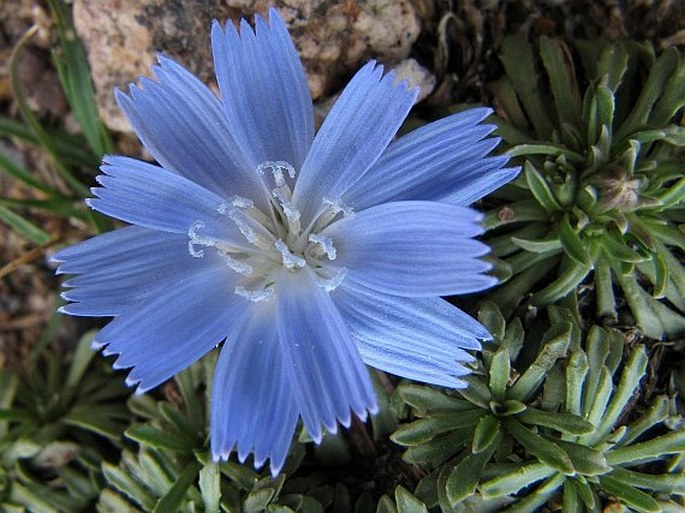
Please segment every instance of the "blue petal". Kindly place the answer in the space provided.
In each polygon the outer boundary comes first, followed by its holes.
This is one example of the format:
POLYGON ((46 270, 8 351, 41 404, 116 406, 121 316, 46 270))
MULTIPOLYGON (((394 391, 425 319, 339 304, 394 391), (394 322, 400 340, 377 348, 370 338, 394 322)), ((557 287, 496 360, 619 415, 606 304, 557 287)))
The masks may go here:
POLYGON ((444 203, 420 201, 407 201, 384 204, 359 212, 352 218, 345 218, 329 226, 324 233, 332 239, 338 252, 335 263, 344 266, 352 278, 375 290, 391 294, 410 297, 443 296, 480 291, 495 284, 497 279, 483 274, 491 266, 478 258, 489 252, 489 247, 471 238, 483 232, 479 222, 482 216, 473 210, 444 203))
POLYGON ((359 180, 369 167, 374 164, 393 138, 407 115, 418 94, 416 89, 408 90, 406 82, 398 83, 393 70, 383 77, 383 67, 371 61, 356 74, 345 88, 328 115, 316 136, 295 188, 293 201, 305 216, 312 216, 319 205, 311 199, 325 197, 337 201, 349 187, 359 180))
POLYGON ((240 462, 244 461, 249 453, 254 452, 255 466, 260 467, 269 457, 271 471, 274 476, 279 472, 286 458, 298 418, 298 413, 292 397, 291 386, 283 366, 277 330, 274 324, 275 312, 273 302, 257 304, 241 319, 236 321, 226 340, 216 367, 212 389, 211 412, 211 440, 212 452, 216 460, 227 459, 232 449, 237 446, 240 462))
POLYGON ((328 293, 316 285, 313 277, 305 269, 295 274, 284 270, 278 277, 278 298, 277 311, 279 333, 282 353, 295 401, 310 436, 318 443, 322 438, 321 425, 331 432, 337 431, 337 421, 347 427, 351 421, 350 409, 361 418, 366 418, 366 412, 376 413, 377 403, 367 370, 362 361, 352 339, 349 331, 328 293))
POLYGON ((227 334, 235 318, 244 313, 250 303, 233 293, 236 275, 225 266, 211 266, 187 276, 181 277, 154 296, 135 303, 96 334, 93 344, 95 348, 105 346, 104 354, 119 354, 114 368, 133 367, 126 381, 132 385, 138 382, 138 392, 143 392, 158 385, 184 369, 216 346, 227 334))
POLYGON ((166 57, 158 56, 160 66, 153 67, 157 81, 143 77, 140 81, 140 87, 130 86, 130 97, 117 89, 115 93, 117 102, 144 145, 164 168, 174 171, 196 182, 210 190, 223 195, 234 194, 249 196, 260 190, 258 178, 233 140, 221 104, 214 94, 194 76, 182 67, 166 57))
POLYGON ((313 140, 314 128, 313 107, 305 75, 297 53, 281 17, 275 9, 271 9, 269 25, 261 17, 255 16, 256 34, 244 19, 240 24, 240 36, 231 23, 227 23, 224 31, 216 21, 212 28, 212 47, 216 74, 231 134, 242 150, 247 161, 253 170, 262 162, 268 160, 285 160, 299 170, 313 140))
POLYGON ((90 316, 117 316, 133 304, 156 295, 177 281, 209 265, 223 265, 209 251, 206 258, 198 259, 190 256, 187 245, 187 236, 153 230, 136 226, 130 226, 101 235, 61 251, 54 256, 53 260, 63 262, 59 265, 58 272, 80 275, 65 282, 64 286, 73 288, 61 294, 65 299, 76 302, 61 307, 60 311, 71 315, 90 316))
POLYGON ((103 187, 91 189, 96 198, 86 200, 88 205, 101 212, 124 221, 146 227, 170 232, 187 234, 192 225, 199 221, 204 224, 203 235, 230 240, 237 244, 245 242, 234 223, 228 222, 226 217, 219 213, 219 208, 222 204, 222 198, 186 178, 147 163, 126 157, 108 156, 105 163, 101 168, 105 175, 98 176, 97 180, 103 187))
POLYGON ((470 372, 462 363, 473 361, 474 357, 464 350, 480 350, 478 339, 491 339, 490 334, 480 323, 440 298, 404 298, 377 292, 354 281, 349 275, 331 296, 352 333, 363 360, 369 365, 400 376, 441 386, 457 388, 465 385, 457 378, 470 372))
POLYGON ((500 138, 486 138, 496 127, 492 125, 479 125, 481 121, 491 113, 491 109, 475 108, 445 118, 422 127, 402 137, 390 145, 387 150, 367 173, 343 195, 343 202, 358 210, 389 201, 418 200, 447 201, 454 204, 466 206, 503 185, 515 177, 520 169, 502 168, 508 160, 506 156, 486 157, 499 144, 500 138))

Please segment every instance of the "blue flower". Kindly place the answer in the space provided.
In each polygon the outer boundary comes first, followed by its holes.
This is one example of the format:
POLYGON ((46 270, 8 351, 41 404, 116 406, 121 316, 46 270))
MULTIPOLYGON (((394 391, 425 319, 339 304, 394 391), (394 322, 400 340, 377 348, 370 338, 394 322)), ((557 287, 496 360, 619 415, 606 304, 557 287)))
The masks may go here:
POLYGON ((254 29, 243 19, 239 32, 230 24, 212 26, 212 46, 220 99, 181 66, 160 55, 155 80, 144 78, 126 94, 117 90, 117 101, 138 135, 160 166, 120 156, 106 156, 90 207, 131 224, 56 253, 60 273, 77 274, 66 282, 64 314, 115 317, 95 337, 94 347, 118 356, 116 368, 131 368, 127 381, 141 393, 152 389, 193 363, 223 341, 212 388, 210 439, 214 458, 225 459, 234 448, 242 462, 251 452, 258 468, 269 458, 272 473, 277 475, 284 462, 299 417, 316 443, 340 424, 349 427, 352 413, 362 419, 379 409, 365 364, 408 378, 446 387, 461 387, 471 354, 489 334, 479 323, 438 297, 480 291, 495 283, 481 257, 489 248, 472 238, 481 233, 480 215, 466 206, 512 179, 518 170, 503 168, 508 158, 488 156, 499 140, 487 137, 495 127, 479 123, 492 111, 480 107, 434 122, 391 142, 418 95, 372 60, 352 78, 315 136, 313 108, 303 68, 280 15, 272 8, 268 23, 256 15, 254 29))

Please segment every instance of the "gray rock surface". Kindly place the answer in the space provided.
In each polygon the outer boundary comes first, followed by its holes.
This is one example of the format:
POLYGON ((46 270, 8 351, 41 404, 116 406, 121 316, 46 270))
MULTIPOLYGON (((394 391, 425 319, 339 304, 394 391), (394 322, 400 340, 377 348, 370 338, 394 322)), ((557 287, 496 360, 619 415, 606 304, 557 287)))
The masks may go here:
POLYGON ((284 17, 306 68, 310 89, 314 98, 319 98, 339 88, 344 80, 369 58, 391 63, 406 58, 420 31, 420 25, 415 9, 409 0, 296 0, 271 2, 260 0, 233 0, 228 2, 201 0, 101 0, 97 2, 86 0, 74 0, 74 17, 76 28, 87 49, 101 112, 106 124, 112 129, 125 132, 130 130, 114 101, 113 90, 135 80, 142 74, 148 75, 156 52, 162 51, 187 67, 206 83, 214 82, 208 31, 212 20, 251 18, 253 12, 266 13, 269 5, 274 4, 284 17))

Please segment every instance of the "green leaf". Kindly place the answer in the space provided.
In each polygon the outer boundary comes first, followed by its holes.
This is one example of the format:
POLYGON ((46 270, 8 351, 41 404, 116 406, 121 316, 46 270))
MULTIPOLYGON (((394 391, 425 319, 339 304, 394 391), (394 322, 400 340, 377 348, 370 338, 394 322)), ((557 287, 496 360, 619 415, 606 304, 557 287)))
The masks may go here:
POLYGON ((599 238, 600 243, 606 254, 609 259, 632 263, 638 263, 643 262, 649 259, 649 257, 643 256, 627 246, 623 241, 620 242, 615 240, 612 236, 608 234, 599 238))
MULTIPOLYGON (((469 454, 458 463, 451 472, 445 486, 446 495, 451 506, 454 507, 463 500, 472 495, 475 491, 483 470, 495 451, 499 447, 502 437, 498 429, 494 438, 489 444, 479 451, 474 451, 469 454)), ((494 419, 499 426, 499 422, 490 415, 489 418, 494 419)))
POLYGON ((505 333, 506 322, 501 312, 495 303, 488 301, 484 301, 480 306, 478 313, 478 318, 480 321, 488 330, 496 340, 500 340, 504 337, 505 333))
POLYGON ((102 469, 103 473, 109 485, 139 504, 145 511, 151 511, 155 504, 156 500, 149 491, 123 469, 108 462, 102 462, 102 469))
POLYGON ((244 513, 258 513, 265 510, 276 494, 274 488, 262 488, 253 491, 247 496, 243 504, 244 513))
MULTIPOLYGON (((586 400, 584 406, 585 411, 584 416, 594 425, 598 425, 606 411, 607 405, 613 390, 612 376, 608 368, 604 366, 600 369, 597 387, 592 395, 586 394, 586 400)), ((580 438, 584 443, 590 436, 580 438)))
POLYGON ((685 495, 685 473, 669 474, 661 474, 657 475, 638 472, 623 468, 617 467, 611 472, 610 477, 628 485, 654 492, 662 492, 668 494, 672 494, 685 495))
POLYGON ((30 188, 43 192, 50 195, 56 195, 63 196, 42 182, 34 178, 32 174, 21 166, 16 163, 2 152, 0 150, 0 171, 2 171, 9 176, 21 182, 30 188))
POLYGON ((554 128, 547 114, 549 110, 547 105, 543 102, 543 97, 539 82, 539 75, 535 67, 533 49, 531 45, 524 40, 522 36, 510 36, 505 37, 502 43, 502 49, 500 57, 506 73, 513 85, 524 108, 534 127, 538 137, 546 137, 551 134, 554 128))
POLYGON ((498 418, 493 415, 487 415, 482 417, 476 426, 474 433, 472 445, 472 452, 476 454, 489 450, 493 445, 497 446, 499 442, 495 443, 495 441, 499 439, 500 431, 500 422, 498 418))
POLYGON ((551 327, 546 334, 544 344, 540 352, 534 361, 519 378, 509 390, 508 394, 508 398, 524 402, 530 398, 544 381, 546 374, 558 359, 565 356, 571 341, 573 327, 570 322, 564 322, 551 327))
POLYGON ((562 510, 566 513, 583 513, 584 509, 572 480, 565 480, 563 487, 562 506, 562 510))
POLYGON ((617 497, 621 502, 642 512, 649 513, 661 513, 661 507, 652 497, 645 493, 610 476, 602 476, 598 478, 605 491, 617 497))
POLYGON ((0 204, 0 221, 4 222, 17 232, 21 236, 40 246, 44 245, 50 242, 51 236, 47 233, 19 215, 13 212, 0 204))
POLYGON ((574 349, 569 356, 566 367, 566 410, 570 413, 580 416, 582 411, 582 397, 583 385, 589 369, 587 357, 584 351, 580 349, 574 349))
MULTIPOLYGON (((381 496, 378 502, 376 513, 397 513, 397 509, 392 499, 385 494, 381 496)), ((342 511, 337 513, 343 513, 342 511)))
POLYGON ((152 511, 152 513, 165 513, 179 510, 180 505, 184 498, 188 489, 195 481, 202 466, 199 462, 190 462, 185 468, 178 477, 174 483, 164 496, 159 500, 152 511))
POLYGON ((9 498, 12 502, 21 504, 27 506, 31 513, 60 513, 59 509, 49 502, 49 498, 44 496, 39 492, 21 484, 15 481, 12 485, 9 498))
POLYGON ((540 240, 528 240, 515 237, 511 237, 511 241, 517 246, 529 252, 536 253, 546 253, 561 249, 562 245, 558 237, 555 236, 551 238, 540 240))
POLYGON ((506 513, 530 513, 538 511, 551 500, 554 495, 557 495, 557 491, 563 484, 565 480, 564 476, 558 474, 549 478, 536 489, 514 504, 501 512, 506 513))
POLYGON ((524 174, 526 182, 531 192, 540 205, 548 212, 551 213, 558 212, 562 208, 550 188, 546 180, 529 160, 524 163, 524 174))
POLYGON ((33 112, 32 112, 22 88, 18 68, 19 56, 22 49, 35 34, 39 27, 35 26, 28 30, 17 43, 11 54, 8 68, 12 92, 17 105, 21 113, 36 139, 47 153, 52 159, 57 169, 71 189, 85 197, 90 194, 89 189, 80 182, 64 165, 59 159, 59 155, 52 142, 33 112))
POLYGON ((563 41, 542 36, 539 40, 541 57, 547 72, 559 120, 577 127, 580 123, 581 104, 573 62, 573 57, 569 49, 563 41))
POLYGON ((560 220, 558 224, 558 232, 559 240, 567 255, 577 262, 577 263, 587 267, 591 267, 592 263, 585 244, 576 232, 571 226, 568 214, 566 213, 560 220))
POLYGON ((395 500, 397 504, 397 509, 398 513, 428 513, 427 509, 424 503, 419 500, 403 487, 400 484, 395 490, 395 500))
POLYGON ((513 223, 519 223, 533 221, 548 221, 549 218, 547 213, 536 199, 531 198, 511 203, 507 205, 488 212, 483 222, 485 229, 489 231, 501 226, 513 223))
POLYGON ((647 79, 642 88, 641 93, 628 117, 622 124, 616 134, 616 141, 620 141, 627 137, 636 130, 646 125, 652 108, 664 90, 664 85, 676 69, 678 65, 678 52, 674 47, 663 52, 651 68, 647 79))
POLYGON ((506 348, 500 347, 492 357, 489 370, 489 385, 493 400, 500 402, 504 400, 506 391, 510 376, 510 357, 506 348))
POLYGON ((436 437, 422 445, 411 447, 404 452, 403 459, 408 462, 419 465, 424 465, 431 468, 435 468, 446 461, 458 452, 462 450, 464 446, 473 436, 473 429, 466 428, 453 431, 436 437))
POLYGON ((612 469, 608 465, 604 454, 598 450, 592 448, 582 444, 561 440, 556 440, 556 443, 564 450, 571 460, 573 466, 576 471, 585 476, 603 475, 612 469))
POLYGON ((132 505, 122 497, 109 489, 103 489, 100 493, 98 500, 97 509, 97 513, 140 513, 140 510, 132 505))
POLYGON ((624 365, 623 371, 618 386, 614 392, 608 407, 601 417, 601 420, 594 433, 586 438, 586 442, 591 445, 609 434, 612 430, 632 398, 641 380, 645 377, 648 361, 644 346, 636 346, 632 351, 624 365))
POLYGON ((557 156, 564 156, 569 162, 577 164, 582 164, 585 162, 585 158, 580 154, 560 145, 556 145, 549 143, 529 143, 525 144, 519 144, 508 149, 506 153, 512 158, 521 156, 540 155, 557 156))
POLYGON ((512 436, 520 443, 524 446, 527 451, 534 455, 541 461, 560 472, 567 475, 575 475, 575 470, 567 453, 558 445, 534 433, 511 416, 503 420, 503 425, 512 436))
POLYGON ((108 135, 99 117, 91 76, 85 52, 71 22, 67 9, 62 0, 48 0, 53 17, 56 22, 60 44, 59 50, 53 52, 53 61, 58 71, 59 77, 70 106, 93 152, 99 157, 111 152, 112 145, 108 135))
POLYGON ((484 409, 489 410, 492 398, 491 393, 485 381, 479 376, 472 374, 461 377, 461 379, 468 385, 464 388, 457 389, 456 392, 473 405, 477 406, 484 409))
POLYGON ((657 460, 666 455, 673 454, 679 454, 685 452, 685 430, 681 430, 657 437, 650 440, 625 447, 620 447, 609 451, 606 455, 608 464, 612 466, 628 463, 640 463, 657 460))
POLYGON ((557 279, 553 282, 534 294, 531 300, 536 306, 544 306, 563 298, 576 289, 580 283, 584 280, 591 271, 591 267, 581 264, 574 260, 568 258, 561 261, 566 260, 566 265, 562 266, 562 271, 557 279))
POLYGON ((458 413, 446 414, 439 414, 424 418, 402 426, 394 433, 390 437, 394 442, 404 446, 413 446, 422 444, 445 432, 466 427, 475 426, 484 413, 483 409, 470 409, 458 413))
POLYGON ((667 419, 671 412, 670 401, 668 397, 663 395, 657 397, 646 411, 636 420, 630 424, 624 437, 621 441, 621 445, 627 445, 633 442, 648 430, 667 419))
POLYGON ((403 383, 397 388, 397 392, 403 401, 414 408, 421 410, 429 410, 433 412, 457 412, 465 410, 472 409, 474 406, 459 398, 450 396, 434 388, 425 386, 405 384, 403 383))
POLYGON ((522 489, 536 482, 551 476, 556 473, 555 469, 550 467, 544 463, 539 463, 525 464, 512 471, 498 476, 483 483, 479 486, 479 490, 488 497, 496 497, 512 495, 518 492, 522 489))
POLYGON ((147 446, 162 449, 166 449, 174 451, 184 452, 188 451, 191 447, 186 439, 173 432, 156 428, 150 425, 134 425, 126 430, 125 435, 129 438, 147 446))
POLYGON ((678 62, 676 70, 665 85, 663 94, 659 99, 650 117, 650 123, 656 126, 662 126, 672 120, 676 114, 685 104, 685 66, 683 62, 682 57, 675 52, 678 58, 678 62))
POLYGON ((221 500, 221 474, 219 471, 219 466, 215 463, 207 463, 200 471, 200 480, 199 478, 200 491, 202 494, 202 501, 204 505, 203 513, 219 513, 219 504, 221 500))
POLYGON ((552 428, 560 432, 574 435, 578 435, 590 433, 594 431, 594 427, 591 423, 579 416, 571 413, 550 412, 529 407, 517 417, 523 423, 552 428))
MULTIPOLYGON (((602 84, 609 88, 610 90, 616 92, 628 67, 629 56, 625 49, 619 44, 613 43, 605 46, 602 51, 597 65, 596 78, 602 79, 602 84)), ((597 42, 590 42, 594 46, 597 42)))

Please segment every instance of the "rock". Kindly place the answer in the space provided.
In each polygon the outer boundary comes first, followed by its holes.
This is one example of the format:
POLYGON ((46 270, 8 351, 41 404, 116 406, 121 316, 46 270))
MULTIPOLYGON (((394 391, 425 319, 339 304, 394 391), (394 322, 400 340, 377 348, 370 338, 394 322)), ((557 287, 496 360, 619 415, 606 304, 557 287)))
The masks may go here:
POLYGON ((422 66, 414 58, 410 58, 402 61, 395 65, 394 68, 397 74, 398 80, 408 80, 411 87, 420 87, 420 92, 416 102, 421 101, 431 94, 436 85, 436 78, 430 71, 422 66))
POLYGON ((234 0, 226 2, 201 0, 105 0, 94 2, 87 0, 74 0, 74 19, 76 28, 87 50, 101 113, 108 127, 120 131, 130 131, 129 126, 114 103, 113 90, 135 80, 142 74, 149 75, 155 53, 161 51, 182 63, 206 83, 213 82, 209 36, 211 20, 251 18, 254 11, 265 14, 272 3, 277 7, 286 21, 307 71, 310 89, 315 99, 338 89, 347 78, 368 59, 372 57, 382 62, 395 62, 406 58, 420 31, 419 19, 410 0, 298 0, 269 2, 262 0, 234 0))

